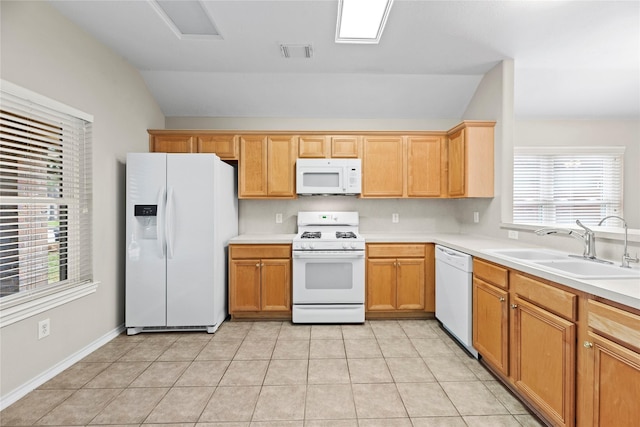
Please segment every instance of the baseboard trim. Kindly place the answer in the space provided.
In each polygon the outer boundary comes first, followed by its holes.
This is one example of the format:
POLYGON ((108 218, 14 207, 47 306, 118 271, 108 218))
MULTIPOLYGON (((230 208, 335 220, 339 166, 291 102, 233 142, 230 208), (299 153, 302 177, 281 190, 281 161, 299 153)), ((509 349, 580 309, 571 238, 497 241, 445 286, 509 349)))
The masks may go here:
POLYGON ((91 343, 82 349, 63 360, 24 384, 3 396, 0 396, 0 412, 43 384, 62 372, 88 355, 124 332, 125 328, 123 323, 121 325, 91 343))

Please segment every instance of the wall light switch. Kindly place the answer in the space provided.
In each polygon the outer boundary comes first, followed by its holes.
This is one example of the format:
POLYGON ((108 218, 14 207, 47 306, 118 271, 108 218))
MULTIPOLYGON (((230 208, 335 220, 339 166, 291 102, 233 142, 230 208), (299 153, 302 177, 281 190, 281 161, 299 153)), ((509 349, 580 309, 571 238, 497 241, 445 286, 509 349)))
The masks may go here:
POLYGON ((473 222, 475 223, 479 223, 479 212, 475 211, 477 212, 473 212, 473 222))
POLYGON ((518 233, 518 231, 513 230, 509 230, 508 233, 508 238, 513 239, 517 239, 519 238, 518 233))
POLYGON ((275 221, 277 224, 281 224, 283 221, 283 214, 281 213, 276 213, 275 217, 275 221))
POLYGON ((393 213, 392 216, 392 223, 399 223, 399 214, 397 213, 393 213))

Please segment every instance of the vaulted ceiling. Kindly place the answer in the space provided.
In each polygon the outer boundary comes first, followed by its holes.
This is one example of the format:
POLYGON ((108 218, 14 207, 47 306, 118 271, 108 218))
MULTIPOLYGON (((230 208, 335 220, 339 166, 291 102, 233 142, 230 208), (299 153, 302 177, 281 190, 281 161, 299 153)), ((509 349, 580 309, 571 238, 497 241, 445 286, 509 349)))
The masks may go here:
POLYGON ((515 116, 522 118, 640 118, 640 1, 456 1, 395 0, 381 42, 373 45, 338 44, 334 42, 338 0, 244 1, 202 1, 222 35, 222 40, 179 39, 148 1, 51 1, 56 9, 137 67, 166 116, 362 118, 460 118, 484 74, 505 58, 515 59, 515 116), (313 55, 310 59, 282 57, 279 44, 312 44, 313 55))

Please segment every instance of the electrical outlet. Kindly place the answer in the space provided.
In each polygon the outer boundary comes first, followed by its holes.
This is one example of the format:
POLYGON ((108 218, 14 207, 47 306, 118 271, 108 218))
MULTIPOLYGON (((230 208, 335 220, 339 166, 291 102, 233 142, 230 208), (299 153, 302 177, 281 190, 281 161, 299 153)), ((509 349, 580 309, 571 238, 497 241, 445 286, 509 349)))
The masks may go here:
POLYGON ((393 213, 392 216, 392 223, 399 223, 399 214, 397 213, 393 213))
POLYGON ((50 319, 48 318, 38 322, 38 339, 41 339, 46 337, 50 335, 50 319))
POLYGON ((509 230, 508 233, 508 238, 513 239, 517 239, 519 238, 518 231, 513 230, 509 230))
POLYGON ((479 212, 475 211, 477 212, 473 212, 473 222, 475 223, 479 223, 479 212))
POLYGON ((275 221, 277 224, 281 224, 283 221, 283 214, 281 213, 276 213, 275 217, 275 221))

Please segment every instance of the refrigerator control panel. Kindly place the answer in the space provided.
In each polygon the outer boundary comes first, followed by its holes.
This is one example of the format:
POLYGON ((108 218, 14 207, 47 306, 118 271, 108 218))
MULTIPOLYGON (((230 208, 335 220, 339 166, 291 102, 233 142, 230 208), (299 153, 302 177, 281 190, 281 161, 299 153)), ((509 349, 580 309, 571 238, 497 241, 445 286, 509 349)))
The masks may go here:
POLYGON ((153 217, 157 216, 157 205, 134 205, 134 216, 138 217, 142 216, 143 217, 153 217))

